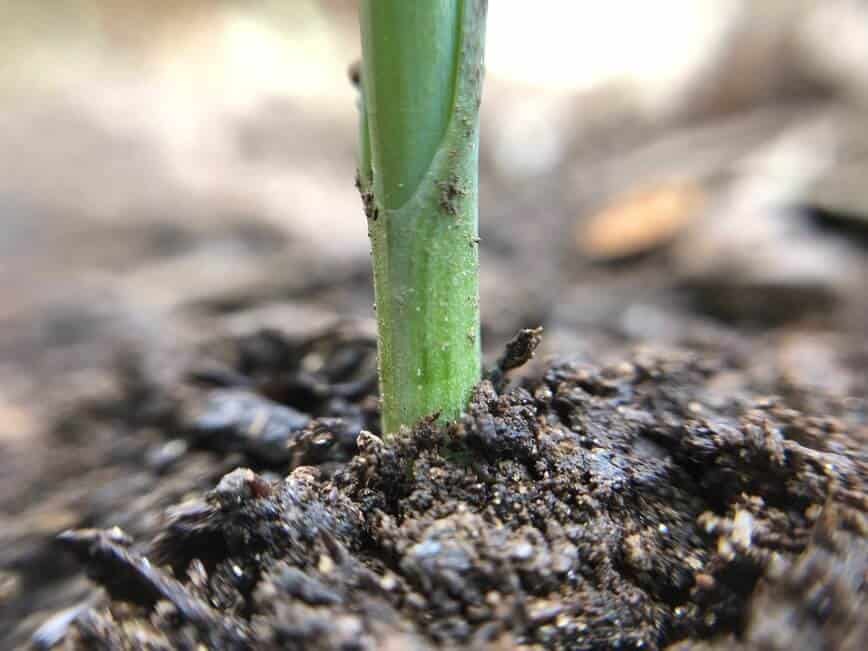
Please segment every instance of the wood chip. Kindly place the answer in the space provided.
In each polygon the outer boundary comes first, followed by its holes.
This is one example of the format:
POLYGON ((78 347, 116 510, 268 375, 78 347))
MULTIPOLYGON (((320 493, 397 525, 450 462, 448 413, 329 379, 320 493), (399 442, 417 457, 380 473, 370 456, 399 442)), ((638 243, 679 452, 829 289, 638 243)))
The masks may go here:
POLYGON ((705 202, 704 194, 700 186, 691 181, 669 181, 630 192, 617 198, 600 212, 579 223, 575 231, 576 244, 582 254, 596 260, 612 260, 642 254, 667 244, 699 214, 705 202))

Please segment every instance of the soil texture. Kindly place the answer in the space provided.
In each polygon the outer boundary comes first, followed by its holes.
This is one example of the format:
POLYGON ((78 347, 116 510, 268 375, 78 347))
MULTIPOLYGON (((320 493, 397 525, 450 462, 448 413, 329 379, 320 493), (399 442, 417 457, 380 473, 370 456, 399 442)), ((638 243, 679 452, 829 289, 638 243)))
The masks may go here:
MULTIPOLYGON (((46 622, 33 637, 37 647, 129 649, 410 649, 447 648, 658 649, 863 649, 868 641, 864 586, 868 567, 865 401, 804 391, 797 385, 762 387, 755 374, 756 352, 746 340, 726 339, 704 349, 625 349, 621 361, 549 360, 507 384, 503 365, 479 386, 466 418, 446 428, 426 422, 386 443, 378 436, 373 340, 347 328, 304 339, 266 330, 204 347, 184 374, 162 384, 131 360, 122 403, 82 405, 68 423, 94 430, 109 419, 129 433, 130 466, 146 461, 156 493, 148 503, 132 503, 122 526, 68 530, 54 544, 74 556, 100 590, 46 622), (197 461, 209 467, 191 480, 197 461)), ((521 342, 540 337, 534 330, 516 338, 502 360, 515 367, 521 342)))

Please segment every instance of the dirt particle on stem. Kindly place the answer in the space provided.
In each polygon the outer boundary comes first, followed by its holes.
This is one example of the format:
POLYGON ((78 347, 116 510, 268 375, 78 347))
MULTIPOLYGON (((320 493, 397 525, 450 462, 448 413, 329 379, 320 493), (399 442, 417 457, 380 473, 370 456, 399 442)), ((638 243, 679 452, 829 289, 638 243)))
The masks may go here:
POLYGON ((457 176, 452 175, 444 182, 438 183, 439 189, 439 204, 442 210, 449 215, 454 217, 458 215, 462 198, 467 194, 465 189, 461 187, 460 180, 457 176))
POLYGON ((355 182, 355 185, 359 192, 362 200, 365 213, 369 221, 377 221, 379 214, 379 209, 377 206, 374 195, 369 186, 363 183, 360 172, 357 171, 355 182))
POLYGON ((348 76, 351 82, 355 88, 360 89, 361 87, 361 61, 357 60, 351 64, 348 69, 348 76))

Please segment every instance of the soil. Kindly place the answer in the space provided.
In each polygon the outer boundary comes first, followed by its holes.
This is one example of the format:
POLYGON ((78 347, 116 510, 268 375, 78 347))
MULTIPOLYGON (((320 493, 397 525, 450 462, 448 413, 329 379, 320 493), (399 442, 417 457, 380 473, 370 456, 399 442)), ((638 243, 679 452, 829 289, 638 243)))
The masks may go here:
MULTIPOLYGON (((77 559, 95 585, 104 587, 43 624, 33 638, 39 648, 166 648, 426 649, 435 647, 602 649, 863 649, 868 637, 863 597, 868 566, 865 403, 778 384, 775 397, 763 397, 750 380, 756 358, 749 342, 736 338, 702 350, 638 349, 609 365, 573 360, 552 361, 507 385, 504 374, 537 331, 516 338, 490 379, 480 385, 466 417, 448 428, 424 423, 387 444, 378 436, 373 339, 348 327, 302 339, 267 330, 209 345, 171 382, 150 376, 141 359, 126 359, 121 399, 78 405, 57 436, 83 436, 111 425, 115 429, 111 463, 124 465, 123 485, 139 487, 115 527, 68 530, 41 554, 32 571, 44 572, 61 547, 77 559)), ((113 502, 123 499, 115 485, 104 488, 113 502)))
MULTIPOLYGON (((425 424, 387 444, 379 439, 372 322, 346 319, 371 312, 368 258, 310 247, 302 238, 282 237, 254 217, 167 231, 165 218, 149 219, 129 233, 106 230, 121 258, 97 263, 125 280, 121 287, 53 282, 55 295, 40 298, 3 325, 4 387, 24 381, 33 410, 2 410, 2 424, 27 431, 27 414, 39 414, 32 439, 4 439, 0 560, 0 627, 10 648, 125 649, 430 649, 864 649, 868 644, 866 605, 868 482, 868 356, 864 286, 866 249, 822 215, 788 216, 800 229, 796 242, 770 228, 770 260, 803 261, 804 242, 831 243, 863 265, 850 284, 822 275, 766 278, 767 266, 732 275, 727 248, 707 257, 705 276, 686 277, 679 266, 709 221, 692 224, 690 232, 626 260, 587 264, 556 234, 573 232, 572 206, 560 193, 564 177, 514 189, 488 169, 482 189, 491 214, 482 229, 484 340, 495 363, 462 421, 446 429, 425 424), (184 290, 168 312, 149 299, 175 283, 184 290)), ((92 252, 107 251, 96 237, 92 252)))

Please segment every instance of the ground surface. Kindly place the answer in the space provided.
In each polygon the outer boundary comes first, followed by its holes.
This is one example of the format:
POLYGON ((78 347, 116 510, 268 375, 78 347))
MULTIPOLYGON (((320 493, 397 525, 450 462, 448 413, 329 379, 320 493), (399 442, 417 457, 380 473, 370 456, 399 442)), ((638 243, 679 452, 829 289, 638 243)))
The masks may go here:
MULTIPOLYGON (((161 386, 144 376, 110 420, 123 429, 147 427, 164 435, 155 442, 129 432, 129 471, 155 478, 149 504, 127 503, 125 529, 87 529, 64 533, 58 545, 73 553, 107 594, 45 624, 36 637, 48 643, 72 625, 63 648, 175 648, 422 649, 440 645, 482 648, 650 649, 711 638, 710 648, 860 649, 868 639, 864 594, 868 557, 864 402, 819 395, 794 385, 762 386, 749 345, 708 346, 702 351, 637 351, 610 367, 583 361, 559 362, 545 368, 543 377, 498 393, 488 380, 482 384, 465 420, 448 429, 422 426, 389 445, 362 428, 376 430, 371 341, 348 332, 297 342, 268 331, 236 342, 230 355, 193 367, 194 385, 222 385, 207 392, 161 386), (182 485, 195 496, 159 515, 152 501, 170 498, 182 485), (199 463, 214 474, 195 487, 188 478, 199 463), (217 475, 236 463, 243 466, 217 479, 217 475), (297 466, 285 479, 279 470, 297 466)), ((89 431, 104 423, 106 404, 78 413, 77 428, 89 431)))

